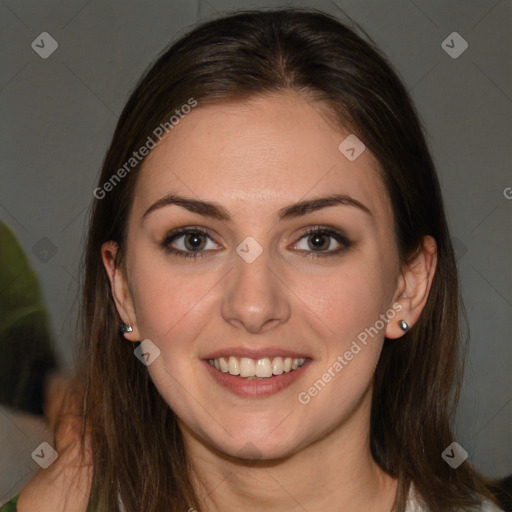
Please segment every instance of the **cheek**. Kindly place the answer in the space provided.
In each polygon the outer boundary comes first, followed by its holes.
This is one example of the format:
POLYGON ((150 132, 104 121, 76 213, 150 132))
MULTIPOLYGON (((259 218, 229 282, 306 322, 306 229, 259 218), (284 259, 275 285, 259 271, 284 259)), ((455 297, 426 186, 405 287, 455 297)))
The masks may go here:
POLYGON ((139 272, 133 290, 135 312, 137 317, 137 323, 142 339, 149 339, 160 349, 160 356, 147 368, 152 380, 164 400, 180 418, 187 418, 187 422, 195 423, 200 422, 202 408, 198 408, 197 376, 204 371, 198 358, 197 340, 208 339, 208 334, 204 332, 213 313, 212 309, 215 286, 219 279, 209 273, 184 275, 177 272, 169 272, 170 266, 153 265, 144 272, 139 272))
POLYGON ((141 339, 150 339, 160 350, 160 362, 175 373, 185 366, 184 362, 197 363, 197 341, 203 339, 207 339, 208 335, 202 332, 212 319, 215 299, 223 282, 214 272, 193 272, 193 262, 186 273, 182 270, 174 270, 168 262, 160 263, 155 259, 152 264, 138 267, 132 278, 132 293, 137 323, 141 339))
POLYGON ((323 343, 325 352, 301 387, 297 400, 303 410, 303 414, 315 419, 313 423, 303 422, 311 436, 319 436, 318 425, 322 425, 322 432, 328 432, 351 415, 369 391, 382 347, 385 329, 379 315, 383 313, 383 302, 380 291, 375 288, 375 282, 369 274, 353 272, 344 279, 342 283, 331 289, 335 294, 325 301, 327 308, 323 310, 323 318, 330 329, 324 329, 323 343))
MULTIPOLYGON (((293 283, 293 289, 301 289, 300 298, 310 312, 311 321, 320 319, 324 335, 330 340, 329 349, 341 350, 361 333, 374 326, 380 317, 389 307, 389 300, 393 290, 391 275, 386 269, 385 263, 372 259, 355 259, 351 262, 341 265, 334 271, 322 276, 317 276, 313 279, 309 276, 293 283)), ((377 328, 382 331, 383 324, 379 321, 377 328)))
POLYGON ((350 406, 349 402, 357 399, 370 383, 381 352, 387 323, 395 316, 394 310, 390 309, 389 301, 393 291, 392 265, 372 253, 366 259, 362 257, 356 258, 339 267, 335 274, 315 279, 314 287, 310 283, 303 297, 307 297, 307 303, 311 320, 323 326, 321 333, 324 353, 314 374, 310 379, 310 391, 304 390, 309 397, 324 396, 314 400, 318 406, 325 401, 332 401, 335 410, 345 409, 350 406))

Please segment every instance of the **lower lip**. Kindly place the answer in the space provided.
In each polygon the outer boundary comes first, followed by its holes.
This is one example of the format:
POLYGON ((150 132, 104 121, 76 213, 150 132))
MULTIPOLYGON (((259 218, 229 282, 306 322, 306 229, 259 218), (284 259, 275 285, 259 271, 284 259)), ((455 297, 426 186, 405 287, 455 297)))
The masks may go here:
POLYGON ((238 396, 259 398, 273 395, 286 388, 299 379, 307 369, 311 361, 309 358, 303 365, 295 370, 288 372, 284 372, 280 375, 275 375, 271 378, 258 380, 259 379, 250 380, 219 371, 210 365, 209 361, 202 361, 210 375, 221 385, 238 396))

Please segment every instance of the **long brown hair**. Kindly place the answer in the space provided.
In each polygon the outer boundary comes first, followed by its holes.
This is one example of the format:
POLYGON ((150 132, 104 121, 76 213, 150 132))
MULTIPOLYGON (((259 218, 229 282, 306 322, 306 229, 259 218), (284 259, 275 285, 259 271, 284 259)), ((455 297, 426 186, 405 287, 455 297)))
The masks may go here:
POLYGON ((484 479, 466 462, 454 470, 440 457, 444 449, 452 443, 451 425, 462 373, 459 288, 457 270, 437 177, 418 117, 406 89, 380 51, 334 17, 313 9, 287 9, 237 12, 199 25, 164 51, 141 78, 122 112, 107 153, 92 208, 84 265, 83 306, 83 374, 86 384, 84 416, 91 428, 94 471, 90 502, 92 511, 101 503, 107 511, 120 511, 117 496, 121 496, 126 512, 200 509, 176 417, 157 391, 144 367, 133 354, 134 346, 119 335, 120 319, 114 304, 107 275, 100 257, 100 246, 110 239, 118 244, 119 265, 123 264, 127 224, 140 162, 131 169, 125 167, 135 151, 155 137, 155 129, 167 122, 173 113, 192 98, 201 105, 246 99, 259 94, 294 91, 324 105, 337 124, 356 134, 379 161, 383 178, 393 206, 396 240, 402 263, 412 257, 425 235, 432 235, 438 244, 438 264, 428 301, 417 323, 399 340, 386 340, 375 374, 370 433, 371 451, 376 462, 399 482, 395 510, 402 512, 411 481, 427 506, 434 511, 449 511, 472 506, 491 494, 484 479))

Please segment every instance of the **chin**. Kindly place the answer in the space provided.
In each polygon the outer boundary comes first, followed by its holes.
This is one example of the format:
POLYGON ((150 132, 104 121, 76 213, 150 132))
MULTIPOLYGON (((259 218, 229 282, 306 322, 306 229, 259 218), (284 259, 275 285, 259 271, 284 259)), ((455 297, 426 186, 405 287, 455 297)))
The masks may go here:
POLYGON ((209 444, 217 451, 227 456, 250 461, 261 460, 272 460, 286 458, 298 451, 302 445, 306 444, 305 441, 301 442, 292 438, 288 435, 273 435, 271 439, 268 437, 238 433, 233 433, 233 437, 219 441, 213 440, 209 444))

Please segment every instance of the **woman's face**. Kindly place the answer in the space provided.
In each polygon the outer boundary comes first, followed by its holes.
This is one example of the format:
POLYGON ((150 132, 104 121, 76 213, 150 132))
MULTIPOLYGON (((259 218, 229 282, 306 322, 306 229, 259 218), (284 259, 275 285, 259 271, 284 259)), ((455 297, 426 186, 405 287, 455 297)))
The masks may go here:
POLYGON ((255 97, 247 103, 199 106, 186 115, 149 155, 138 178, 128 228, 125 278, 117 273, 116 296, 122 319, 133 324, 132 340, 150 340, 149 351, 161 352, 146 368, 162 396, 179 417, 181 424, 197 439, 225 453, 236 456, 253 444, 263 458, 281 457, 299 450, 349 422, 364 421, 367 428, 372 378, 385 336, 398 337, 400 271, 395 243, 391 203, 378 173, 376 161, 367 148, 359 155, 340 143, 350 134, 335 130, 314 106, 296 94, 255 97), (300 208, 295 205, 336 195, 346 196, 345 201, 300 208), (171 195, 198 202, 194 208, 171 203, 171 195), (264 375, 259 379, 231 375, 241 371, 246 375, 264 375), (174 249, 196 259, 176 255, 174 249), (207 360, 217 359, 218 370, 207 360), (174 230, 186 228, 188 232, 175 234, 174 230), (196 208, 202 201, 212 205, 196 208), (311 227, 320 232, 306 233, 311 227))

